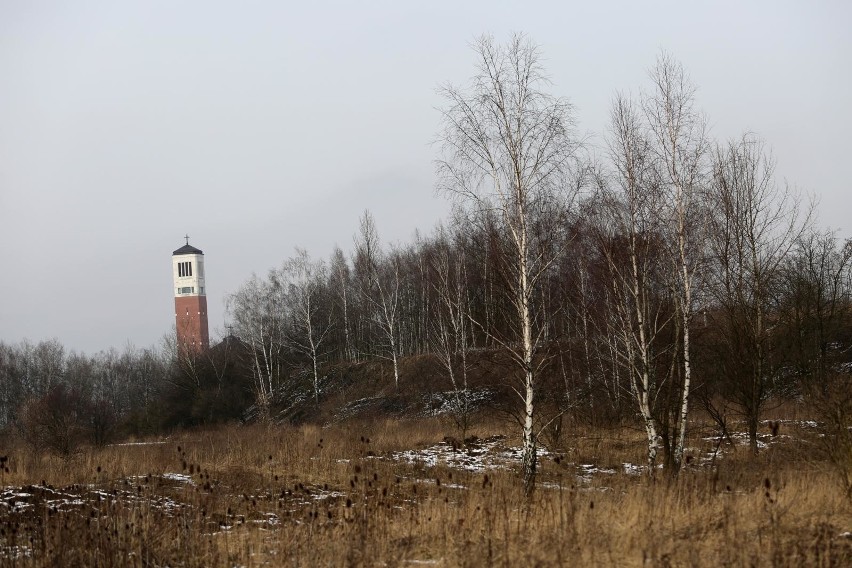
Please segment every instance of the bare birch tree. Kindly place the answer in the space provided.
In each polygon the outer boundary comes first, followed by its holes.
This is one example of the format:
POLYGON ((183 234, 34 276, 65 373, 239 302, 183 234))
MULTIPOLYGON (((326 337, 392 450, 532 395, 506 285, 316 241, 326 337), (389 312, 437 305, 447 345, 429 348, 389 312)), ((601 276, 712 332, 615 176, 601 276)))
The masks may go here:
POLYGON ((332 254, 330 271, 331 285, 335 291, 339 304, 339 312, 342 319, 341 324, 343 335, 341 354, 343 360, 354 361, 356 356, 351 335, 350 313, 351 277, 350 269, 343 252, 339 247, 335 247, 332 254))
POLYGON ((509 246, 502 255, 512 307, 510 336, 495 338, 512 357, 522 375, 515 390, 522 404, 523 476, 525 490, 530 493, 535 485, 536 466, 535 399, 537 373, 540 363, 536 358, 545 328, 533 302, 543 276, 554 260, 547 248, 545 253, 536 246, 535 222, 552 222, 567 210, 569 198, 564 192, 578 144, 572 136, 572 108, 566 100, 552 96, 544 90, 548 82, 542 67, 538 48, 522 36, 516 35, 505 46, 499 45, 490 37, 482 37, 474 44, 479 66, 468 89, 448 85, 440 90, 448 105, 443 111, 443 129, 439 136, 444 156, 438 161, 439 187, 479 214, 493 212, 500 222, 509 246))
POLYGON ((700 217, 704 190, 707 143, 704 118, 694 107, 694 88, 680 63, 665 53, 660 55, 650 74, 654 91, 643 99, 643 108, 652 138, 651 148, 654 153, 663 197, 661 212, 665 217, 664 229, 671 259, 672 283, 676 292, 680 329, 681 383, 679 409, 673 418, 676 429, 672 455, 674 470, 679 470, 683 457, 692 378, 691 345, 691 323, 695 308, 695 284, 705 245, 700 217))
POLYGON ((228 309, 232 316, 235 328, 239 337, 251 347, 253 380, 258 414, 261 420, 270 420, 271 407, 283 376, 282 351, 285 339, 284 334, 282 309, 284 305, 283 291, 280 285, 272 281, 266 283, 254 275, 239 290, 228 298, 228 309))
POLYGON ((360 284, 360 291, 363 298, 370 307, 373 321, 380 333, 383 348, 375 354, 392 361, 395 387, 399 389, 399 373, 400 341, 399 334, 401 269, 399 254, 393 251, 386 259, 382 254, 379 237, 373 218, 369 211, 365 211, 361 219, 359 233, 355 238, 356 258, 362 277, 360 284))
POLYGON ((287 334, 288 342, 296 351, 310 360, 315 404, 319 403, 320 380, 318 367, 321 359, 325 356, 325 344, 332 327, 331 313, 323 305, 322 290, 327 278, 327 269, 322 261, 313 262, 306 250, 297 247, 295 256, 285 263, 282 273, 287 288, 288 304, 292 320, 290 326, 291 332, 287 334))
POLYGON ((658 239, 660 196, 651 144, 637 108, 629 98, 619 94, 614 101, 610 116, 609 154, 614 170, 612 187, 605 186, 602 207, 598 210, 607 217, 597 223, 605 241, 602 248, 611 276, 611 297, 616 324, 614 335, 620 346, 617 362, 626 369, 631 393, 643 422, 646 435, 648 474, 654 476, 660 441, 660 430, 656 415, 658 354, 667 346, 659 345, 661 332, 671 316, 666 314, 660 294, 662 273, 658 239))

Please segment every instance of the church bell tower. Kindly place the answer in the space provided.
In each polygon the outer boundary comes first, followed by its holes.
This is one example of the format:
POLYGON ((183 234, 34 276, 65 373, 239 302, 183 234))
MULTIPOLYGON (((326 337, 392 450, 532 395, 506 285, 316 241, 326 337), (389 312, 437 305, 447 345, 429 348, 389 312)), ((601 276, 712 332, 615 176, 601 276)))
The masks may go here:
POLYGON ((189 236, 186 235, 186 244, 173 252, 173 290, 175 294, 175 311, 177 338, 179 348, 184 351, 198 353, 209 348, 209 340, 203 252, 189 244, 189 236))

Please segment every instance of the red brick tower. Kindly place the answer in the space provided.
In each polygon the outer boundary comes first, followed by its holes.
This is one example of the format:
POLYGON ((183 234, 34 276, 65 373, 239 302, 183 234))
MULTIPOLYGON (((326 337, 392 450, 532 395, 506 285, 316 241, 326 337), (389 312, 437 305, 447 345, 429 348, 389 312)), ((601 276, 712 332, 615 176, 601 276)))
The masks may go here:
POLYGON ((207 304, 205 288, 204 263, 203 252, 187 243, 190 237, 186 236, 186 244, 173 252, 173 277, 175 297, 175 314, 178 346, 185 351, 201 352, 209 347, 207 304))

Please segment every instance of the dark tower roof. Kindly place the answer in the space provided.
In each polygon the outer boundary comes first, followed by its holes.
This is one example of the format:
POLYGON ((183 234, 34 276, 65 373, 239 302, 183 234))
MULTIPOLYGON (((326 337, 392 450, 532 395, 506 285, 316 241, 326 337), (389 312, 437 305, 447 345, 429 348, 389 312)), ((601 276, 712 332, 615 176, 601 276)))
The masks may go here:
POLYGON ((186 244, 173 252, 173 256, 179 255, 196 254, 203 255, 203 252, 199 249, 188 244, 186 244))

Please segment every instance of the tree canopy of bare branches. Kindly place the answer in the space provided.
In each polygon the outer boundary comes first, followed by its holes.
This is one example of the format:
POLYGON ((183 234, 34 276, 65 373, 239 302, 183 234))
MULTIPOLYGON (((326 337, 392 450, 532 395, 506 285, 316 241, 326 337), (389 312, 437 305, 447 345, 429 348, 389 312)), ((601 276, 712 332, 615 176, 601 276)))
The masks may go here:
POLYGON ((475 218, 493 214, 499 222, 506 244, 500 258, 512 309, 510 321, 511 334, 497 338, 516 363, 521 375, 516 391, 523 405, 522 419, 524 484, 528 492, 534 488, 536 467, 535 397, 537 362, 536 356, 542 343, 543 320, 550 315, 538 311, 535 301, 540 284, 555 258, 552 240, 566 218, 575 186, 572 179, 578 147, 573 131, 573 110, 568 102, 547 92, 548 83, 537 47, 524 37, 517 34, 504 47, 489 37, 481 37, 474 47, 478 60, 477 71, 467 89, 448 85, 441 90, 447 104, 443 111, 443 129, 440 134, 443 154, 438 163, 439 187, 452 196, 475 218))

